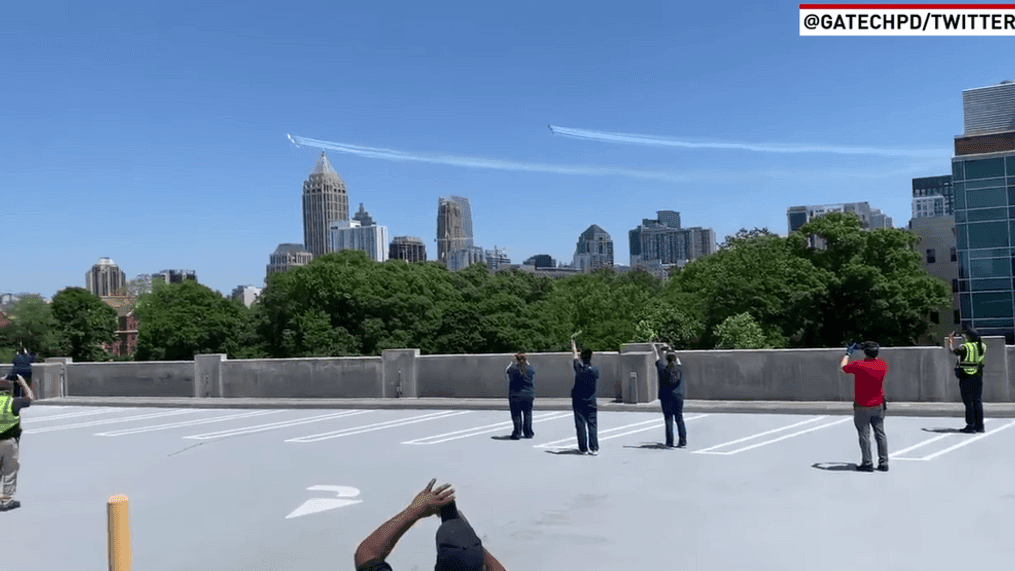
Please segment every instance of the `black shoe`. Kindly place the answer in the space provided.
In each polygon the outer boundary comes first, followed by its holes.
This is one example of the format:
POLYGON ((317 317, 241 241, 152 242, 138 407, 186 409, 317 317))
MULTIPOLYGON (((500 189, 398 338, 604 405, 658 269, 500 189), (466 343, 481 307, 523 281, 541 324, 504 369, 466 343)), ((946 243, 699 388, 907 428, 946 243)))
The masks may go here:
POLYGON ((0 512, 12 510, 20 507, 20 502, 13 499, 10 503, 4 506, 0 506, 0 512))
POLYGON ((959 430, 958 432, 962 433, 971 434, 976 432, 976 430, 972 427, 967 426, 959 430))
POLYGON ((687 443, 686 440, 683 440, 679 441, 677 446, 678 448, 682 448, 686 447, 687 443))
POLYGON ((889 469, 887 464, 879 464, 877 468, 878 471, 884 472, 888 472, 889 469))
POLYGON ((533 434, 525 435, 524 438, 527 439, 532 439, 534 436, 534 432, 533 434))
POLYGON ((511 440, 519 440, 522 438, 518 435, 516 435, 512 434, 510 437, 511 440))
POLYGON ((975 429, 975 432, 980 433, 985 433, 985 429, 981 427, 982 428, 979 428, 975 429))
POLYGON ((856 470, 859 472, 873 472, 875 467, 871 464, 862 464, 857 466, 856 470))

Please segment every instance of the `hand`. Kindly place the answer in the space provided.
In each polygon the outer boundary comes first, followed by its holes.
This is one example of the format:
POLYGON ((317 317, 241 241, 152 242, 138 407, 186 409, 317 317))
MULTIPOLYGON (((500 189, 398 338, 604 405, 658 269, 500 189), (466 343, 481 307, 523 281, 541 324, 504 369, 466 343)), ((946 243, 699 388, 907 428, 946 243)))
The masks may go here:
POLYGON ((575 333, 571 336, 572 341, 574 339, 577 339, 575 338, 583 332, 581 331, 579 331, 575 333))
POLYGON ((454 491, 450 484, 445 484, 433 489, 436 479, 432 479, 428 484, 425 489, 416 496, 409 507, 417 513, 417 517, 421 519, 439 514, 440 508, 455 500, 454 491))

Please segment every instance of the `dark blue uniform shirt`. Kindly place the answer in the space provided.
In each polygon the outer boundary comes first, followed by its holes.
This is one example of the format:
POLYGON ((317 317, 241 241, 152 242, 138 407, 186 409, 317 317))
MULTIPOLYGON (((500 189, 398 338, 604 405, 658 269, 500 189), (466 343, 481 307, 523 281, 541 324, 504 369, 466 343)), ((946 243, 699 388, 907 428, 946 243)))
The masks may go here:
POLYGON ((523 372, 517 363, 512 363, 507 370, 507 374, 509 378, 509 396, 529 398, 534 398, 534 382, 535 370, 533 366, 527 364, 523 372))
POLYGON ((660 399, 669 396, 684 396, 684 384, 682 381, 682 373, 683 367, 674 363, 672 369, 667 367, 668 362, 659 359, 656 363, 659 383, 658 394, 660 399))
POLYGON ((31 363, 36 362, 32 355, 24 353, 18 353, 13 360, 13 366, 11 372, 12 375, 20 375, 26 379, 31 377, 32 373, 31 363))
POLYGON ((575 379, 574 386, 571 393, 572 399, 595 403, 597 388, 597 384, 600 377, 600 371, 598 367, 576 360, 574 361, 575 379))

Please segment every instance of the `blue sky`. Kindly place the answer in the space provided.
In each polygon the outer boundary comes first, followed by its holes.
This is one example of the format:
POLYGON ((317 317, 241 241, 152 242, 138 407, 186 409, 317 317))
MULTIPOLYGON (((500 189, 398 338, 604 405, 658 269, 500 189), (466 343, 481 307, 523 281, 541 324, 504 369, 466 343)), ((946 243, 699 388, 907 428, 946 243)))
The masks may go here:
POLYGON ((320 151, 290 144, 287 134, 348 145, 578 169, 579 173, 494 169, 376 158, 329 150, 329 157, 348 188, 351 212, 361 203, 393 235, 420 235, 434 258, 437 197, 454 193, 471 199, 476 243, 488 249, 499 246, 515 263, 540 252, 570 262, 578 235, 594 222, 612 234, 617 264, 629 263, 627 232, 662 208, 681 212, 683 226, 713 227, 719 240, 742 227, 766 227, 785 235, 787 206, 868 200, 904 227, 910 216, 911 178, 949 173, 952 140, 962 132, 961 91, 1015 78, 1010 37, 799 37, 798 2, 679 3, 675 2, 162 2, 40 2, 7 5, 0 26, 0 196, 8 222, 0 254, 0 292, 38 292, 49 298, 65 286, 84 286, 84 275, 100 257, 110 257, 130 276, 171 268, 195 269, 200 282, 227 294, 238 284, 261 285, 269 255, 281 242, 302 242, 301 191, 320 151), (740 149, 622 144, 553 135, 547 126, 647 135, 694 143, 745 143, 826 148, 822 152, 786 153, 740 149), (826 149, 856 147, 896 150, 938 150, 941 155, 841 154, 826 149))

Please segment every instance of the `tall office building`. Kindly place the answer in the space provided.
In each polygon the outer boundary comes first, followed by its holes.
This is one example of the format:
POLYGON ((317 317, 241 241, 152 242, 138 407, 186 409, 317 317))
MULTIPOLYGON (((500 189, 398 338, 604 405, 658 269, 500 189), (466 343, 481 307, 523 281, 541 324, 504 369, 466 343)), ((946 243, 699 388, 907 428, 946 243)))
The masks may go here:
POLYGON ((447 268, 452 271, 457 271, 468 267, 477 263, 485 264, 486 260, 484 250, 478 246, 467 246, 462 248, 449 252, 447 256, 448 262, 447 268))
POLYGON ((248 309, 262 292, 262 289, 251 285, 242 286, 242 285, 232 289, 231 296, 232 299, 241 301, 248 309))
POLYGON ((954 213, 954 204, 951 175, 924 177, 912 179, 912 218, 947 216, 951 217, 954 213))
POLYGON ((495 247, 493 250, 486 250, 485 253, 486 261, 488 268, 491 272, 495 272, 503 268, 510 266, 511 262, 505 251, 495 247))
MULTIPOLYGON (((842 212, 856 214, 861 220, 861 228, 868 229, 893 228, 893 219, 880 211, 879 209, 873 208, 866 201, 857 203, 844 203, 823 205, 801 206, 795 206, 787 209, 787 214, 789 233, 795 232, 810 220, 832 212, 842 212)), ((809 246, 813 248, 824 248, 824 241, 816 236, 809 236, 808 241, 809 246)))
POLYGON ((179 283, 186 280, 197 281, 196 271, 183 269, 170 269, 151 273, 151 279, 160 279, 167 283, 179 283))
POLYGON ((535 269, 553 268, 557 265, 555 260, 550 255, 544 254, 538 254, 529 258, 523 262, 522 266, 531 266, 535 269))
POLYGON ((313 255, 304 248, 303 244, 282 243, 276 249, 269 257, 269 263, 266 268, 266 277, 265 282, 267 285, 267 277, 274 273, 284 272, 294 267, 307 265, 312 261, 313 255))
POLYGON ((362 227, 370 226, 375 225, 374 221, 367 211, 365 211, 363 203, 359 203, 359 209, 352 217, 352 219, 358 221, 362 227))
POLYGON ((316 257, 331 251, 328 233, 332 222, 349 220, 348 199, 345 183, 339 176, 323 151, 313 170, 303 185, 303 206, 304 244, 306 250, 316 257))
POLYGON ((329 232, 331 251, 335 252, 350 249, 363 250, 371 260, 379 262, 387 261, 388 249, 388 231, 386 227, 377 225, 361 226, 359 220, 332 222, 329 232))
POLYGON ((961 325, 972 325, 986 335, 1004 335, 1008 344, 1015 343, 1015 284, 1012 279, 1015 268, 1015 83, 1007 81, 997 85, 963 91, 964 134, 955 138, 952 171, 959 270, 959 304, 961 325))
POLYGON ((450 268, 449 257, 450 252, 473 246, 471 207, 467 198, 456 196, 439 197, 437 219, 437 260, 441 263, 450 268))
POLYGON ((399 236, 393 238, 389 248, 389 259, 402 259, 410 262, 421 261, 426 261, 426 252, 425 245, 420 238, 413 236, 399 236))
POLYGON ((680 216, 677 211, 657 211, 658 219, 643 219, 642 224, 629 232, 630 263, 632 267, 642 266, 661 266, 682 265, 689 261, 714 253, 716 248, 714 229, 700 227, 680 228, 680 216))
POLYGON ((104 297, 118 295, 126 285, 125 273, 109 258, 103 257, 85 274, 86 289, 97 296, 104 297))
POLYGON ((580 235, 573 259, 573 267, 582 272, 590 272, 603 267, 613 268, 614 263, 613 242, 609 234, 599 226, 593 224, 580 235))

